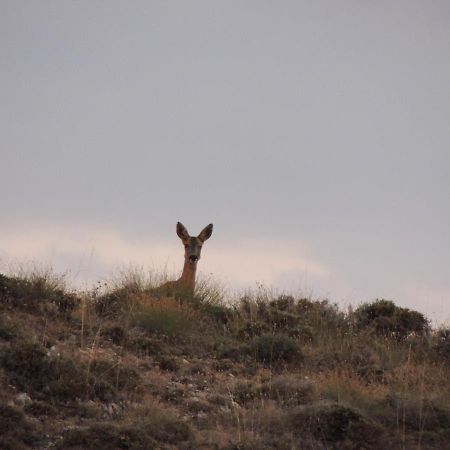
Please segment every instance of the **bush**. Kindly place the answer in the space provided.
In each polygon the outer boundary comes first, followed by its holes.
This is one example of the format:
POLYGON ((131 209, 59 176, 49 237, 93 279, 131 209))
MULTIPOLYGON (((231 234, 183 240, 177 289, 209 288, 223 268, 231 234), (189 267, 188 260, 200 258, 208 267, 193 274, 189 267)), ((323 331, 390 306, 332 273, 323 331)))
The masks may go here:
POLYGON ((398 411, 402 411, 402 423, 406 429, 413 431, 420 431, 425 430, 429 431, 450 430, 450 412, 447 405, 442 405, 436 400, 416 392, 402 393, 390 392, 382 403, 383 410, 381 420, 385 421, 390 420, 390 425, 394 425, 397 419, 398 411))
POLYGON ((95 299, 94 308, 97 315, 101 317, 116 318, 129 310, 132 303, 132 299, 137 293, 137 291, 129 287, 123 287, 102 295, 95 299))
POLYGON ((99 423, 86 428, 79 428, 69 430, 57 447, 59 450, 80 449, 91 450, 128 449, 142 450, 157 448, 157 442, 150 436, 133 426, 121 426, 109 423, 99 423))
POLYGON ((95 359, 90 362, 89 369, 90 379, 89 381, 91 386, 94 387, 98 385, 104 385, 111 386, 118 390, 133 390, 139 386, 141 379, 139 373, 134 368, 120 365, 112 361, 100 359, 95 359))
POLYGON ((272 379, 261 384, 253 382, 242 382, 237 384, 233 391, 233 397, 241 404, 251 401, 261 399, 269 399, 277 401, 283 405, 290 406, 310 403, 315 397, 315 391, 314 386, 309 380, 301 379, 297 376, 288 374, 276 376, 272 379))
POLYGON ((386 368, 386 363, 383 364, 379 355, 373 348, 358 341, 351 341, 348 345, 337 348, 321 349, 311 356, 309 361, 313 369, 320 371, 330 371, 338 369, 346 369, 369 383, 374 382, 382 382, 385 376, 386 368))
POLYGON ((59 410, 52 405, 48 403, 34 400, 24 406, 24 411, 28 414, 39 417, 44 416, 56 416, 59 410))
POLYGON ((200 322, 194 310, 188 305, 183 305, 172 299, 165 299, 149 301, 144 304, 138 305, 132 315, 131 320, 134 325, 138 326, 146 332, 164 335, 169 337, 186 336, 194 332, 200 322))
POLYGON ((340 312, 337 305, 330 304, 327 300, 317 301, 302 298, 297 300, 293 296, 281 295, 274 299, 267 297, 253 299, 248 296, 241 298, 239 311, 244 324, 239 331, 239 335, 243 337, 252 337, 270 332, 281 333, 299 339, 303 342, 313 342, 317 336, 330 335, 330 331, 345 332, 348 328, 348 322, 344 313, 340 312))
POLYGON ((0 304, 13 307, 32 312, 44 311, 49 312, 53 311, 48 305, 52 305, 54 309, 57 313, 70 313, 77 305, 79 301, 77 297, 73 294, 65 292, 62 279, 47 273, 45 274, 32 274, 24 278, 14 277, 10 277, 0 274, 0 304))
POLYGON ((292 405, 306 404, 312 402, 316 395, 313 383, 310 381, 295 375, 285 374, 287 375, 282 375, 276 376, 271 380, 262 384, 260 390, 264 397, 278 401, 283 404, 291 406, 292 405))
POLYGON ((166 357, 161 357, 159 361, 159 368, 164 371, 176 372, 179 370, 179 366, 174 358, 166 357))
POLYGON ((116 345, 120 345, 124 343, 126 340, 126 330, 120 325, 113 325, 106 327, 101 330, 101 335, 105 338, 109 340, 116 345))
POLYGON ((422 313, 404 308, 398 307, 391 301, 379 299, 371 303, 364 304, 357 308, 353 314, 356 326, 360 329, 369 328, 373 330, 378 334, 385 336, 392 336, 401 339, 406 338, 410 333, 424 334, 429 332, 429 322, 422 313))
POLYGON ((443 359, 448 363, 450 363, 450 328, 442 328, 438 330, 435 337, 436 341, 434 345, 434 350, 439 357, 443 359))
POLYGON ((381 427, 370 421, 357 411, 349 407, 338 404, 326 404, 324 405, 319 405, 300 407, 291 415, 290 422, 293 427, 295 433, 300 435, 311 434, 317 439, 332 444, 344 441, 351 442, 352 446, 349 448, 379 448, 379 442, 381 431, 381 427))
POLYGON ((282 362, 295 362, 299 363, 303 362, 303 354, 296 342, 291 338, 283 334, 266 334, 255 338, 254 338, 250 347, 250 353, 259 361, 268 364, 272 364, 276 365, 282 362))
POLYGON ((161 443, 174 445, 179 444, 192 438, 192 431, 186 423, 182 422, 176 417, 161 411, 151 411, 138 420, 124 424, 99 423, 86 428, 80 428, 69 430, 57 448, 61 450, 70 449, 100 450, 119 449, 126 449, 143 450, 161 448, 161 443))
POLYGON ((11 384, 12 384, 22 391, 29 393, 39 398, 43 398, 48 396, 73 400, 81 396, 85 393, 86 389, 85 377, 77 366, 71 361, 63 359, 55 359, 48 357, 45 348, 38 344, 27 342, 20 342, 15 345, 8 348, 4 348, 0 354, 0 361, 4 370, 8 376, 11 384))
POLYGON ((37 442, 38 436, 34 428, 25 418, 24 414, 19 410, 8 405, 0 404, 0 448, 3 450, 20 450, 28 448, 37 442))
POLYGON ((65 358, 48 356, 46 350, 39 344, 27 342, 19 342, 18 344, 2 350, 0 354, 0 362, 9 379, 10 383, 20 390, 28 393, 38 400, 50 399, 54 401, 72 401, 83 398, 90 398, 103 400, 111 400, 117 396, 117 389, 134 389, 138 384, 140 379, 135 369, 120 367, 108 361, 96 360, 92 361, 89 368, 84 369, 76 365, 74 361, 65 358))
POLYGON ((6 323, 6 322, 0 315, 0 340, 8 341, 12 341, 13 340, 17 337, 18 333, 16 329, 13 325, 6 323))
POLYGON ((206 303, 208 304, 203 305, 200 311, 206 314, 212 318, 214 322, 220 325, 224 325, 225 326, 229 324, 232 320, 234 311, 232 309, 222 305, 214 304, 210 304, 206 303))

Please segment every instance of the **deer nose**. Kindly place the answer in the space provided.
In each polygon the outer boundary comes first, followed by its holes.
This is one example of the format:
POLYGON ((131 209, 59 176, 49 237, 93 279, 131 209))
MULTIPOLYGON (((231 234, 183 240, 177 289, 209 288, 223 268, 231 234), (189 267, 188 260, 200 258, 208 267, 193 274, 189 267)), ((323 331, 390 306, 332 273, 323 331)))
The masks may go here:
POLYGON ((194 255, 191 255, 189 258, 191 262, 194 262, 198 260, 198 256, 194 255))

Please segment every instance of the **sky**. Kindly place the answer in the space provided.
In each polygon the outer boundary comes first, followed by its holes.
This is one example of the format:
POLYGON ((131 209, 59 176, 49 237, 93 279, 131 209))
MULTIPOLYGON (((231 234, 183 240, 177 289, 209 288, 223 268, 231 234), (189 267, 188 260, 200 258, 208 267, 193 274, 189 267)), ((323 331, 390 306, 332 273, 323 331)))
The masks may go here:
POLYGON ((204 246, 199 272, 235 289, 252 288, 260 283, 276 291, 324 297, 344 307, 381 297, 394 300, 397 304, 422 311, 437 324, 450 323, 450 3, 446 0, 353 1, 137 1, 0 1, 0 270, 6 271, 15 262, 37 261, 67 274, 79 285, 107 278, 117 270, 130 264, 177 274, 182 269, 183 249, 174 231, 178 220, 195 236, 207 223, 214 223, 213 237, 204 246))

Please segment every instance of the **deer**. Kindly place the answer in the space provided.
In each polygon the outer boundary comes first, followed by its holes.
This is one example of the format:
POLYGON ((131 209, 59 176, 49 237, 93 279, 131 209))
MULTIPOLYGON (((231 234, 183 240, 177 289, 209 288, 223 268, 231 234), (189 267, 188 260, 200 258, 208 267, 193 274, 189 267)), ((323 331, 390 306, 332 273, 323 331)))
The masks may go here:
POLYGON ((186 228, 181 222, 177 222, 176 229, 176 233, 181 240, 184 246, 184 263, 181 276, 176 280, 167 282, 156 288, 155 293, 160 295, 175 296, 190 296, 194 295, 197 265, 200 259, 202 247, 205 241, 211 237, 213 229, 213 224, 207 225, 200 233, 197 237, 190 236, 186 228))

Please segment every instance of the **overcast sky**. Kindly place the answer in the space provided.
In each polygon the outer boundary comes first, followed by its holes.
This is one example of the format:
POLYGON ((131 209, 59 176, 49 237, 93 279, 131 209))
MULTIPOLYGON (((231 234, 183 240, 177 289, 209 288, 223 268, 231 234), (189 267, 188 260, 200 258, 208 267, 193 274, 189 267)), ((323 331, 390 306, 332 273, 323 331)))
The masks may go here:
POLYGON ((116 268, 131 263, 176 272, 181 268, 183 250, 174 231, 178 219, 194 234, 213 221, 215 233, 205 246, 199 268, 232 287, 254 287, 257 281, 278 289, 327 297, 343 305, 383 297, 422 311, 440 324, 450 319, 450 4, 447 0, 419 1, 166 1, 0 1, 0 269, 5 270, 12 261, 34 259, 68 272, 77 283, 108 277, 116 268))

